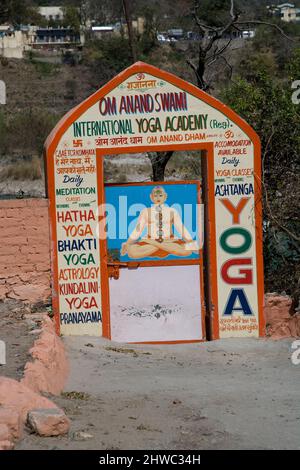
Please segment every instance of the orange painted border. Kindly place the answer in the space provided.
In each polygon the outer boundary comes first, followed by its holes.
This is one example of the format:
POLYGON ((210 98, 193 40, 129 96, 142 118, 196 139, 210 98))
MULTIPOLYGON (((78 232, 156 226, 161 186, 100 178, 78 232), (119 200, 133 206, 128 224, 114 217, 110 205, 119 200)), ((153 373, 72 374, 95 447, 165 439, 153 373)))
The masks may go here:
MULTIPOLYGON (((144 261, 140 261, 126 262, 126 264, 129 268, 131 267, 132 269, 140 267, 162 266, 183 265, 198 265, 200 260, 194 259, 189 260, 187 259, 179 259, 174 260, 168 260, 160 259, 162 260, 144 261)), ((197 185, 198 192, 202 191, 200 181, 196 180, 186 180, 188 181, 181 180, 175 181, 135 182, 127 183, 104 183, 104 187, 120 187, 137 186, 174 185, 192 184, 197 185)), ((124 263, 116 261, 113 264, 122 266, 124 263)), ((199 204, 201 204, 201 195, 199 192, 200 200, 199 204)), ((106 155, 102 153, 98 155, 106 155)), ((101 156, 98 157, 101 158, 101 156)))
MULTIPOLYGON (((99 239, 99 251, 100 265, 101 287, 102 320, 102 336, 111 339, 110 314, 109 282, 107 260, 107 248, 106 239, 102 235, 99 239)), ((98 207, 103 206, 104 208, 105 202, 104 179, 103 158, 101 157, 96 159, 97 176, 98 196, 98 207)))
MULTIPOLYGON (((105 187, 124 186, 136 186, 140 185, 144 186, 163 185, 187 184, 185 185, 193 184, 198 184, 201 182, 198 180, 176 180, 172 181, 161 181, 163 182, 155 181, 148 181, 144 182, 144 181, 140 182, 120 183, 105 183, 104 185, 105 187)), ((184 149, 183 149, 181 150, 186 150, 184 149)))
MULTIPOLYGON (((231 109, 215 98, 207 94, 195 86, 169 73, 142 62, 137 62, 120 73, 100 89, 80 104, 68 112, 58 123, 48 137, 45 143, 46 170, 48 178, 48 194, 50 201, 49 207, 51 242, 51 259, 53 286, 53 305, 57 330, 59 334, 58 277, 58 270, 57 255, 56 248, 57 244, 56 229, 56 206, 54 176, 54 154, 60 139, 70 126, 87 110, 132 75, 144 72, 166 81, 190 94, 213 107, 237 124, 250 138, 254 146, 255 205, 257 282, 257 286, 259 318, 259 335, 264 337, 265 323, 263 308, 264 289, 263 278, 262 237, 262 212, 261 189, 261 154, 260 139, 254 130, 239 116, 231 109)), ((208 151, 208 189, 209 195, 208 200, 209 210, 210 240, 214 241, 215 237, 214 202, 211 194, 214 190, 213 157, 213 144, 208 143, 202 144, 188 144, 184 143, 171 146, 171 150, 193 149, 198 150, 202 148, 208 151)), ((211 289, 211 302, 214 308, 212 321, 213 325, 212 339, 217 339, 219 335, 218 320, 217 283, 216 276, 211 275, 216 266, 216 244, 210 254, 210 276, 212 284, 211 289)), ((154 150, 152 146, 134 147, 134 153, 148 151, 149 147, 154 150)), ((110 149, 102 149, 107 154, 121 153, 119 147, 110 149)), ((157 146, 155 150, 166 150, 169 146, 157 146)), ((130 149, 127 147, 123 149, 130 154, 130 149)))

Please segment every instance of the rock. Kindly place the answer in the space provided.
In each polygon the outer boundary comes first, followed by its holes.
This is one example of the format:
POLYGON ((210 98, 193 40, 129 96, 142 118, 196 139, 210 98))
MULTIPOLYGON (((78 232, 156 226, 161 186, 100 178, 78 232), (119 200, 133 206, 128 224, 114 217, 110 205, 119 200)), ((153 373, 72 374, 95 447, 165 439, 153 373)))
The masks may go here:
POLYGON ((22 425, 21 417, 17 410, 12 407, 6 406, 8 407, 0 407, 0 441, 10 440, 10 438, 17 439, 21 435, 21 431, 22 425), (8 437, 5 433, 5 428, 9 429, 8 430, 8 437), (4 433, 4 438, 3 435, 3 431, 4 433), (2 433, 1 431, 2 428, 2 433))
POLYGON ((299 336, 300 332, 300 323, 297 315, 292 315, 292 300, 289 296, 273 293, 271 294, 266 294, 264 310, 267 326, 267 335, 274 339, 279 339, 299 336))
POLYGON ((34 329, 30 331, 29 334, 30 335, 38 335, 42 333, 42 329, 34 329))
POLYGON ((270 323, 274 321, 281 321, 285 319, 290 319, 290 313, 292 304, 292 300, 290 297, 271 294, 266 294, 265 299, 265 305, 264 309, 267 323, 270 323))
POLYGON ((294 337, 300 337, 300 315, 298 314, 294 314, 289 321, 289 327, 291 332, 291 336, 294 337))
POLYGON ((4 441, 0 441, 0 450, 11 450, 15 447, 14 446, 13 442, 6 440, 4 441))
POLYGON ((39 322, 43 321, 44 318, 48 316, 48 313, 46 311, 44 312, 29 313, 24 315, 24 319, 27 320, 31 320, 35 322, 39 322))
POLYGON ((74 433, 73 438, 75 440, 85 440, 90 439, 94 437, 93 435, 86 432, 80 431, 74 433))
POLYGON ((39 409, 33 410, 28 413, 27 422, 29 426, 33 431, 41 436, 54 436, 66 434, 69 430, 70 426, 69 420, 62 410, 56 408, 51 409, 39 409))
POLYGON ((68 375, 69 367, 68 362, 62 340, 56 335, 54 322, 47 316, 44 316, 42 324, 42 332, 40 337, 34 342, 34 346, 29 351, 34 361, 28 361, 25 366, 24 376, 21 383, 36 392, 45 392, 57 395, 63 390, 68 375))
POLYGON ((26 319, 25 322, 30 329, 33 330, 37 328, 37 326, 36 322, 31 319, 26 319))
POLYGON ((174 399, 172 403, 176 405, 179 404, 183 403, 180 401, 182 400, 176 399, 174 399))
POLYGON ((11 434, 7 425, 5 424, 0 424, 0 441, 6 441, 10 440, 11 436, 11 434))
MULTIPOLYGON (((47 408, 51 409, 55 407, 54 403, 31 390, 23 384, 7 377, 0 377, 0 402, 4 408, 0 408, 0 423, 6 424, 13 429, 19 434, 23 424, 27 417, 28 411, 41 408, 45 409, 47 408)), ((17 434, 15 438, 19 437, 17 434)))

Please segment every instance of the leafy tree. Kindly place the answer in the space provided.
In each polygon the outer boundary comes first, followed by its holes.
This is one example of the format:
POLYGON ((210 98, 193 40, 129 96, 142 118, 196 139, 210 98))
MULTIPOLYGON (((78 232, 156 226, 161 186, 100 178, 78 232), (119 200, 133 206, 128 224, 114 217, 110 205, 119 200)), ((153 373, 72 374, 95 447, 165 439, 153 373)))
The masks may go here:
POLYGON ((96 24, 102 25, 111 23, 112 22, 120 21, 123 13, 123 8, 121 0, 102 0, 100 3, 99 0, 91 0, 86 2, 86 7, 87 13, 90 19, 96 24))
POLYGON ((300 24, 286 23, 278 20, 273 23, 277 25, 282 29, 284 34, 278 34, 278 30, 265 25, 261 25, 256 28, 256 33, 251 45, 251 51, 257 53, 270 51, 272 52, 280 70, 285 73, 285 65, 291 56, 295 47, 297 37, 300 37, 300 24))
POLYGON ((64 27, 68 27, 72 29, 76 32, 79 32, 81 23, 80 14, 79 10, 76 7, 72 6, 67 6, 63 8, 63 11, 64 15, 62 23, 64 27))
POLYGON ((1 0, 0 7, 0 24, 8 22, 14 24, 12 25, 17 25, 25 22, 27 17, 27 9, 30 3, 26 0, 1 0))
POLYGON ((97 84, 94 86, 98 87, 112 78, 112 77, 126 68, 132 63, 131 53, 128 40, 126 37, 114 35, 113 37, 94 40, 87 44, 84 50, 84 55, 83 57, 84 63, 89 65, 93 71, 97 84))
POLYGON ((33 24, 37 25, 42 26, 46 25, 45 19, 38 13, 37 6, 32 0, 1 0, 0 5, 0 24, 5 23, 10 23, 14 26, 17 26, 21 24, 33 24))
MULTIPOLYGON (((247 74, 247 78, 239 78, 223 91, 223 100, 248 122, 257 132, 261 138, 263 171, 262 179, 263 187, 264 247, 266 285, 267 289, 282 291, 292 294, 298 303, 300 292, 299 280, 300 276, 300 205, 300 172, 300 106, 293 104, 291 94, 291 83, 274 77, 273 69, 268 67, 268 63, 258 62, 254 56, 252 66, 248 61, 248 66, 251 72, 247 74)), ((287 67, 290 77, 300 76, 300 58, 299 49, 293 53, 293 59, 287 67)))
POLYGON ((143 54, 149 54, 153 48, 157 46, 157 36, 158 26, 159 22, 154 9, 146 6, 144 13, 144 17, 145 21, 144 30, 139 40, 138 46, 140 50, 143 54))

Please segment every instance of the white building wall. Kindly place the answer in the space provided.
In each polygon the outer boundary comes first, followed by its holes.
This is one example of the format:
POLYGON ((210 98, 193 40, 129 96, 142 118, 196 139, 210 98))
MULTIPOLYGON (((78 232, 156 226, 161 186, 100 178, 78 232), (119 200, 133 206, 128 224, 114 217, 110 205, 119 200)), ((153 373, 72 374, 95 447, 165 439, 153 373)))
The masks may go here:
POLYGON ((40 6, 38 10, 40 14, 48 20, 52 19, 56 20, 57 19, 62 20, 64 16, 63 9, 63 7, 59 6, 40 6))
POLYGON ((286 22, 290 22, 299 21, 300 19, 298 16, 297 18, 297 13, 299 13, 299 9, 294 7, 286 7, 281 9, 281 14, 283 15, 281 18, 282 20, 286 22))
POLYGON ((22 59, 26 44, 26 36, 20 31, 16 31, 10 35, 5 36, 0 38, 0 56, 8 58, 22 59))

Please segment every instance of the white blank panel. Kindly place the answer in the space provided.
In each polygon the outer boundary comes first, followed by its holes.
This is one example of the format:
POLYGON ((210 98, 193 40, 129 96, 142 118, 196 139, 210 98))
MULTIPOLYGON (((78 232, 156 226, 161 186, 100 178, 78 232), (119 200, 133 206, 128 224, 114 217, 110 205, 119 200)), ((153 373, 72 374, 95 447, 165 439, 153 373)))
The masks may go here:
POLYGON ((170 266, 146 267, 135 269, 121 269, 119 280, 109 279, 110 294, 111 338, 115 341, 122 342, 135 342, 199 340, 203 339, 201 312, 200 285, 200 274, 198 265, 189 266, 170 266))

